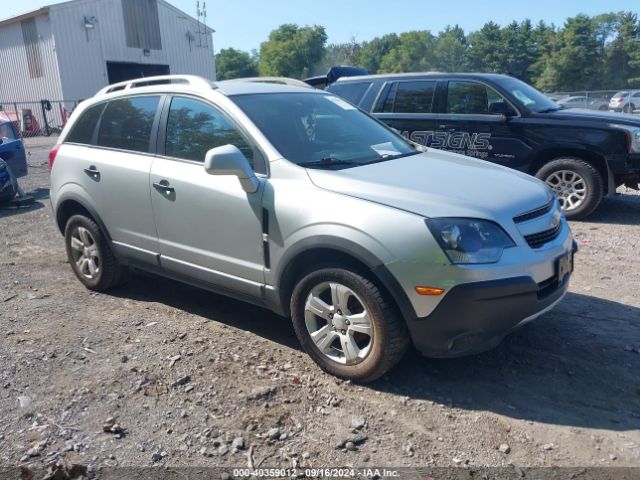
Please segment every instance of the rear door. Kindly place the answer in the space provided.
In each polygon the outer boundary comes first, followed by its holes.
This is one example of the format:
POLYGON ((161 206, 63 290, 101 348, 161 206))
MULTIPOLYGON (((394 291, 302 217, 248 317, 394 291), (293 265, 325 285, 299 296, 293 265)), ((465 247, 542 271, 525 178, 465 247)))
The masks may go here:
POLYGON ((436 80, 402 80, 389 82, 384 86, 373 111, 377 117, 412 141, 428 146, 432 144, 439 119, 439 115, 434 110, 435 95, 437 84, 436 80))
POLYGON ((231 143, 241 150, 252 164, 259 178, 264 178, 265 169, 264 158, 242 130, 222 111, 207 101, 190 96, 174 96, 166 102, 158 148, 159 154, 153 163, 150 179, 152 204, 158 233, 162 266, 176 273, 256 297, 260 296, 261 287, 264 282, 264 264, 262 234, 262 198, 264 179, 255 193, 248 193, 243 190, 237 177, 230 175, 216 176, 207 174, 204 169, 204 158, 209 149, 231 143))
POLYGON ((25 150, 22 140, 17 134, 11 122, 0 123, 0 158, 6 162, 15 177, 21 177, 27 175, 27 166, 25 150))
POLYGON ((521 170, 527 168, 530 149, 525 141, 525 134, 521 120, 517 110, 511 103, 490 86, 480 81, 461 79, 447 81, 445 99, 442 106, 443 110, 432 147, 446 150, 490 161, 521 170), (505 107, 511 109, 512 115, 508 117, 500 113, 505 107))
POLYGON ((89 195, 99 216, 107 228, 116 248, 130 256, 153 262, 157 251, 157 235, 153 218, 149 188, 149 176, 155 148, 154 134, 159 118, 160 95, 141 95, 115 99, 92 107, 85 111, 69 133, 60 152, 63 156, 60 167, 67 170, 66 176, 80 185, 89 195))

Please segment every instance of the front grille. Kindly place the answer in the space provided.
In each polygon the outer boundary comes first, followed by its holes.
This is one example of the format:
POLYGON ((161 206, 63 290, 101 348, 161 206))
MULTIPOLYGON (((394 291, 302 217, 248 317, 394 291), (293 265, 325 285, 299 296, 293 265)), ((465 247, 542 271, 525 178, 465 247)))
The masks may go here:
POLYGON ((552 208, 554 203, 553 197, 547 204, 543 206, 528 212, 524 213, 513 218, 515 223, 519 223, 539 217, 544 215, 549 212, 552 208))
POLYGON ((533 234, 527 235, 524 237, 528 244, 532 248, 540 248, 545 244, 554 240, 559 234, 561 230, 562 226, 562 222, 559 222, 556 226, 548 230, 547 230, 533 234))

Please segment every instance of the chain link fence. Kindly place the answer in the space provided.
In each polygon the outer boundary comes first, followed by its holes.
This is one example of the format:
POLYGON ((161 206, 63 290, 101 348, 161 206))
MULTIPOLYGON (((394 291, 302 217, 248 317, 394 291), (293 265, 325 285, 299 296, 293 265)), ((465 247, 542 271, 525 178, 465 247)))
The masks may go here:
POLYGON ((42 101, 20 102, 0 102, 0 117, 6 117, 12 122, 16 130, 23 137, 49 136, 59 134, 67 122, 71 114, 81 100, 40 100, 42 101))
POLYGON ((547 93, 547 96, 565 108, 579 108, 602 111, 613 111, 621 113, 636 114, 640 114, 640 90, 632 90, 611 90, 589 91, 557 92, 547 93))

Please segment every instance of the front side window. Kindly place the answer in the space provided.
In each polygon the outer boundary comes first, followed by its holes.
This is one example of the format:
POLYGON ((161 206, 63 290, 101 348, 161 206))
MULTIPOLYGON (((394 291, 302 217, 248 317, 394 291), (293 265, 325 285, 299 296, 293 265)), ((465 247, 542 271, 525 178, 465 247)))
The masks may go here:
POLYGON ((418 153, 417 149, 403 138, 339 97, 333 95, 306 93, 280 93, 236 95, 231 98, 249 117, 284 158, 304 167, 335 169, 353 167, 378 161, 382 161, 418 153))
POLYGON ((190 98, 182 97, 174 97, 171 103, 167 123, 165 150, 165 154, 172 157, 203 162, 207 151, 213 148, 229 144, 236 146, 247 158, 252 165, 254 156, 253 149, 241 133, 223 114, 212 106, 204 102, 190 98))
POLYGON ((396 83, 390 90, 389 94, 384 103, 381 111, 385 113, 431 113, 433 101, 436 85, 436 81, 408 81, 396 83))
POLYGON ((447 113, 458 114, 489 114, 489 99, 488 90, 485 85, 473 82, 457 81, 452 81, 448 83, 447 104, 447 113))
POLYGON ((96 126, 107 103, 100 103, 102 104, 95 105, 85 110, 79 118, 75 122, 65 141, 74 143, 85 144, 91 144, 93 140, 93 136, 96 126))
POLYGON ((109 102, 102 116, 98 136, 98 145, 101 146, 139 152, 149 152, 150 139, 154 118, 159 102, 160 96, 142 96, 138 97, 117 99, 109 102))

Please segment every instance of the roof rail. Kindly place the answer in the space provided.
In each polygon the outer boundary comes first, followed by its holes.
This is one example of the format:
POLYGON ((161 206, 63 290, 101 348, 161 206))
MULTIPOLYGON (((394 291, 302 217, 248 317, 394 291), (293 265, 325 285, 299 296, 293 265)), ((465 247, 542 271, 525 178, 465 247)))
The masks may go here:
POLYGON ((97 92, 95 96, 122 90, 127 90, 146 86, 168 84, 184 84, 206 89, 217 88, 214 83, 202 77, 191 75, 163 75, 161 76, 144 77, 125 81, 112 84, 105 87, 97 92))
POLYGON ((283 84, 285 85, 302 87, 309 88, 310 86, 306 83, 300 80, 292 78, 286 77, 268 76, 263 77, 254 77, 238 78, 225 81, 230 82, 243 82, 266 83, 283 84))

